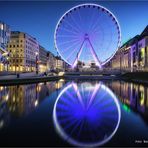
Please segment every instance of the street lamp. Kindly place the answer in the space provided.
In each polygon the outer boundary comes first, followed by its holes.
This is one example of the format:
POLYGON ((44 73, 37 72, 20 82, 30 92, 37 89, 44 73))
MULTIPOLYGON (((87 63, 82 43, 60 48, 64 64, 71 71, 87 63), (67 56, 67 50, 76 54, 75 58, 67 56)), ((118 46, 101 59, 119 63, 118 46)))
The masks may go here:
POLYGON ((38 52, 35 52, 36 58, 36 74, 38 74, 38 52))

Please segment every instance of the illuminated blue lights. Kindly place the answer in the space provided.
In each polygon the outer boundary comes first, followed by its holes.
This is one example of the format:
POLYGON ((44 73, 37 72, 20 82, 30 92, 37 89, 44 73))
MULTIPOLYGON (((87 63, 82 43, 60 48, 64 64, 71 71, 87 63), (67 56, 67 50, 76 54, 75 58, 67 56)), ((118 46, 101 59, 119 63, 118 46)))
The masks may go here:
POLYGON ((54 123, 56 128, 56 129, 61 136, 71 144, 73 145, 80 146, 99 146, 105 143, 110 140, 115 133, 118 128, 120 122, 120 118, 121 116, 119 104, 116 97, 115 96, 111 91, 111 90, 104 85, 100 83, 83 83, 77 84, 72 82, 66 87, 62 90, 57 99, 55 103, 53 114, 54 123))

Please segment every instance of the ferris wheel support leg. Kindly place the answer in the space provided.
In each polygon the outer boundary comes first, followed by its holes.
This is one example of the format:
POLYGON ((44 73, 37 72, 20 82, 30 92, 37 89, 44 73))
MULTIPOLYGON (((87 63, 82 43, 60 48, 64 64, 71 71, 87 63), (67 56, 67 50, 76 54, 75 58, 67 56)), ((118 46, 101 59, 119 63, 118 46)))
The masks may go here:
POLYGON ((76 57, 72 65, 72 68, 74 68, 78 62, 78 60, 81 54, 83 47, 83 43, 84 45, 85 40, 84 40, 81 45, 80 48, 79 52, 78 52, 76 57))
POLYGON ((91 47, 91 48, 90 50, 92 54, 97 65, 100 69, 102 69, 101 62, 100 62, 96 53, 88 37, 88 41, 91 47))
POLYGON ((81 104, 83 108, 85 108, 82 97, 79 91, 78 86, 74 83, 72 83, 74 89, 78 97, 78 99, 81 104))
POLYGON ((93 101, 97 93, 100 88, 101 84, 100 86, 100 83, 96 85, 94 90, 88 103, 87 108, 88 110, 89 108, 89 107, 93 101))

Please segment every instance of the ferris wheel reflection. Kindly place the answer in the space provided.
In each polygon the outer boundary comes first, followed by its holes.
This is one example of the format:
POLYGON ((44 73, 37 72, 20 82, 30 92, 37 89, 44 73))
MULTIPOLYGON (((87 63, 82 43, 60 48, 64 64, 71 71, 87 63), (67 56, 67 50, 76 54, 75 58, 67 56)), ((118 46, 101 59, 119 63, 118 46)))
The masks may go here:
POLYGON ((58 96, 54 106, 53 117, 55 127, 60 136, 64 139, 69 143, 76 146, 98 146, 102 145, 106 143, 113 137, 116 132, 118 128, 120 123, 121 113, 119 103, 116 97, 110 89, 103 84, 101 83, 95 83, 95 84, 90 82, 77 84, 77 83, 72 82, 65 87, 58 96))

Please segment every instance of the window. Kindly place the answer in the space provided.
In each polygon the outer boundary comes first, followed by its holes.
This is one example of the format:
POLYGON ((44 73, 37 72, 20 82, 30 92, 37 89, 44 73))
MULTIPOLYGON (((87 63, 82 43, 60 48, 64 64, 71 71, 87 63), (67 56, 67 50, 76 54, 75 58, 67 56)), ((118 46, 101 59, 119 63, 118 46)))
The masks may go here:
POLYGON ((15 47, 15 45, 12 46, 15 47))

